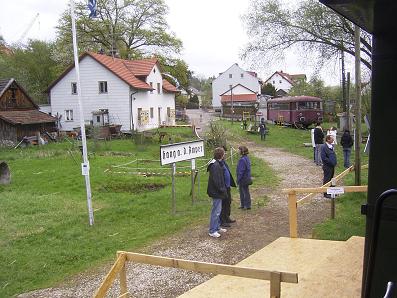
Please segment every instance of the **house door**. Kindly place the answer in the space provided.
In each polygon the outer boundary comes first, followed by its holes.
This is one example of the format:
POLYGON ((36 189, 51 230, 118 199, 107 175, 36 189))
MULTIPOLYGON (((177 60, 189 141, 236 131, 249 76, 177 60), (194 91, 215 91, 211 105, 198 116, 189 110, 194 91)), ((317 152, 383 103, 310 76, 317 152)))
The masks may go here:
POLYGON ((159 127, 162 123, 161 114, 161 109, 163 108, 159 107, 158 108, 158 121, 159 127))

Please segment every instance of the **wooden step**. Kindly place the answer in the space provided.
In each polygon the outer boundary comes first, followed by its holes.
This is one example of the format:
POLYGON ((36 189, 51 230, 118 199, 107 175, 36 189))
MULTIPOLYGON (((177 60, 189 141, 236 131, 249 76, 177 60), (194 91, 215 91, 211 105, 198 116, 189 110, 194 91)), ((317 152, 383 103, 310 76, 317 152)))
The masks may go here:
MULTIPOLYGON (((292 238, 282 237, 242 261, 238 265, 269 270, 297 272, 299 280, 298 284, 281 283, 281 297, 361 297, 361 281, 364 238, 360 237, 353 237, 346 241, 334 241, 292 238)), ((179 296, 185 298, 192 297, 269 297, 270 283, 265 281, 218 275, 206 282, 179 296)))

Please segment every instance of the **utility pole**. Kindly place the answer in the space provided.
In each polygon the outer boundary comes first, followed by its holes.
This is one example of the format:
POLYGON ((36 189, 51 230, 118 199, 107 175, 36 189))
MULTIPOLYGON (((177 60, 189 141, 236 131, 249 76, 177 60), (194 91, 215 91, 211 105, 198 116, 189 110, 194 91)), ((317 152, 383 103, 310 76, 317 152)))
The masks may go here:
POLYGON ((347 128, 350 132, 352 127, 350 119, 351 118, 350 115, 350 72, 347 72, 347 76, 346 93, 346 114, 345 114, 347 117, 347 128))
MULTIPOLYGON (((346 82, 345 69, 344 56, 344 52, 345 51, 341 50, 341 59, 342 77, 342 104, 343 112, 347 113, 346 112, 346 82)), ((342 46, 343 48, 343 45, 342 46)))
POLYGON ((233 91, 233 85, 231 88, 231 108, 232 120, 232 124, 233 126, 234 116, 234 108, 233 97, 233 93, 232 89, 233 91))
POLYGON ((360 43, 360 28, 355 24, 355 69, 356 91, 356 101, 355 105, 356 107, 356 131, 355 154, 355 185, 361 185, 361 160, 360 156, 361 134, 361 66, 360 43))

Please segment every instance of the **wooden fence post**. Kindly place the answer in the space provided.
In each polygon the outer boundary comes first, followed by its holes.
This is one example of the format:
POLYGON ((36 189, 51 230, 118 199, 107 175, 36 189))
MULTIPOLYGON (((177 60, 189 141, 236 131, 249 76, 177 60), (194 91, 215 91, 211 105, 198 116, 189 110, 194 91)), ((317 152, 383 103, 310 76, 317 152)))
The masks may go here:
POLYGON ((280 298, 281 294, 281 276, 280 272, 277 272, 273 271, 272 273, 271 271, 270 282, 270 297, 273 298, 280 298))
MULTIPOLYGON (((128 297, 127 279, 126 268, 126 258, 124 255, 124 263, 119 273, 120 285, 120 295, 124 297, 128 297)), ((119 251, 117 254, 118 258, 120 255, 119 251)))
POLYGON ((288 203, 289 215, 290 235, 291 238, 296 238, 298 237, 297 224, 297 207, 296 192, 291 192, 289 193, 288 194, 288 203))

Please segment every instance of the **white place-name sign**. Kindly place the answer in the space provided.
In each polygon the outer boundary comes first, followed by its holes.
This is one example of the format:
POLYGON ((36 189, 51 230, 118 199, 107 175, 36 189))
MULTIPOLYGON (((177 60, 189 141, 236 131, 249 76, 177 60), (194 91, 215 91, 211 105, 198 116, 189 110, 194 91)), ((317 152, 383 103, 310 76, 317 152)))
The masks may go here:
POLYGON ((160 145, 160 157, 161 165, 165 165, 181 161, 193 159, 204 156, 204 140, 197 140, 199 141, 184 142, 165 145, 160 145))
POLYGON ((327 194, 332 194, 330 195, 334 194, 335 195, 344 194, 344 188, 342 187, 329 187, 331 188, 327 188, 327 194))

